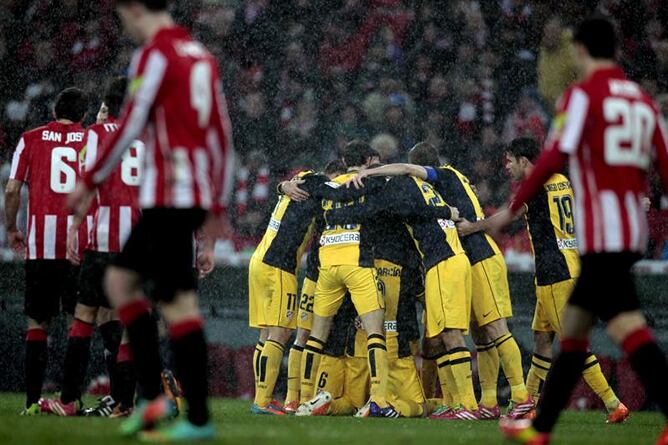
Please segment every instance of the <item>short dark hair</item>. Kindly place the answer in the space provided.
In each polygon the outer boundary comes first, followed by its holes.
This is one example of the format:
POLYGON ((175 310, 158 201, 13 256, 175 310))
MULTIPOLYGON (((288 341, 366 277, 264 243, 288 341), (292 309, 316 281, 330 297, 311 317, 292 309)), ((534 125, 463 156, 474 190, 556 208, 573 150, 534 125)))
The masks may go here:
POLYGON ((413 164, 425 166, 436 166, 440 163, 438 150, 431 144, 427 142, 418 142, 409 152, 409 162, 413 164))
POLYGON ((118 117, 123 103, 128 82, 128 78, 124 76, 117 76, 109 80, 104 95, 103 100, 108 109, 109 114, 114 117, 118 117))
POLYGON ((342 160, 340 159, 334 159, 336 160, 332 160, 327 163, 324 169, 324 174, 328 175, 340 172, 342 173, 346 171, 346 167, 342 160))
POLYGON ((377 152, 371 148, 369 144, 360 140, 354 140, 345 145, 342 154, 342 159, 346 167, 362 166, 366 163, 368 158, 373 157, 377 152))
POLYGON ((536 161, 541 152, 541 148, 537 141, 532 138, 526 137, 521 137, 513 140, 507 148, 505 153, 509 154, 518 159, 524 157, 533 163, 536 161))
POLYGON ((55 102, 54 109, 55 119, 67 119, 76 122, 82 121, 86 113, 88 105, 88 98, 85 92, 78 88, 74 87, 69 87, 60 92, 57 97, 55 102))
POLYGON ((585 47, 592 58, 599 59, 614 59, 617 47, 617 35, 613 23, 605 17, 591 17, 581 22, 578 26, 573 37, 573 41, 581 44, 585 47))
POLYGON ((155 11, 161 11, 166 10, 171 0, 115 0, 116 5, 120 4, 137 3, 144 5, 148 10, 155 11))

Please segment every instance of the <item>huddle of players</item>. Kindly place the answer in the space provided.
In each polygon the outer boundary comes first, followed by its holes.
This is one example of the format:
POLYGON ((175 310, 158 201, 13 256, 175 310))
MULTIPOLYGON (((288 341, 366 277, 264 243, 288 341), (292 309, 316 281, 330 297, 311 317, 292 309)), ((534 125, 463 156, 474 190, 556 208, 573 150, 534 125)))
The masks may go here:
MULTIPOLYGON (((138 196, 144 145, 139 139, 133 143, 121 162, 98 190, 86 218, 71 214, 63 202, 63 193, 72 192, 74 178, 65 178, 65 184, 55 183, 53 178, 65 171, 78 177, 94 164, 109 136, 118 130, 117 121, 127 88, 127 77, 110 78, 95 124, 84 130, 81 126, 88 106, 85 94, 77 88, 67 88, 56 99, 55 122, 24 133, 14 155, 6 196, 14 203, 7 215, 11 246, 18 251, 26 250, 26 289, 25 308, 29 327, 26 337, 25 373, 27 392, 26 405, 22 415, 33 415, 43 412, 64 416, 80 415, 83 408, 81 397, 90 355, 91 339, 96 322, 104 344, 107 369, 110 379, 110 394, 100 399, 98 404, 83 411, 84 416, 124 417, 130 414, 134 406, 136 382, 132 353, 122 327, 103 289, 105 270, 115 259, 140 216, 138 196), (61 312, 72 316, 64 362, 64 372, 60 397, 56 399, 40 398, 47 361, 47 329, 50 321, 61 312), (24 183, 29 186, 28 245, 24 242, 23 235, 15 229, 20 189, 24 183), (52 159, 55 145, 63 145, 63 136, 69 146, 60 148, 72 151, 72 170, 53 171, 52 159), (49 228, 47 223, 40 227, 39 221, 50 219, 57 221, 49 228), (58 220, 65 220, 67 225, 60 224, 58 220)), ((163 372, 164 392, 174 399, 180 395, 178 384, 168 369, 163 372)))
MULTIPOLYGON (((263 239, 252 258, 249 270, 250 326, 262 329, 254 357, 256 397, 251 411, 258 414, 345 415, 392 417, 430 416, 435 419, 498 419, 501 415, 496 392, 500 366, 512 389, 508 418, 531 417, 549 368, 553 336, 560 333, 559 320, 578 270, 570 184, 563 175, 555 175, 545 186, 545 194, 532 202, 526 215, 536 258, 537 305, 533 328, 536 333, 536 348, 525 386, 520 351, 505 322, 512 314, 505 261, 493 239, 484 233, 484 214, 469 180, 451 165, 440 166, 437 150, 427 143, 417 144, 409 153, 411 164, 379 165, 377 154, 364 142, 354 141, 346 146, 341 161, 332 161, 321 175, 309 171, 279 185, 279 199, 263 239), (298 333, 288 356, 288 389, 284 406, 272 398, 284 349, 295 327, 298 333), (470 327, 476 346, 482 399, 475 399, 471 376, 471 355, 463 340, 470 327), (421 377, 413 360, 419 339, 415 299, 425 306, 421 377), (298 263, 309 240, 311 245, 300 299, 297 295, 298 263), (443 400, 432 400, 436 375, 440 382, 443 400)), ((623 421, 629 413, 610 388, 594 356, 589 355, 583 373, 590 386, 605 402, 611 423, 623 421)), ((512 175, 520 180, 540 150, 537 143, 529 139, 518 139, 506 151, 510 169, 516 163, 527 168, 512 175)))

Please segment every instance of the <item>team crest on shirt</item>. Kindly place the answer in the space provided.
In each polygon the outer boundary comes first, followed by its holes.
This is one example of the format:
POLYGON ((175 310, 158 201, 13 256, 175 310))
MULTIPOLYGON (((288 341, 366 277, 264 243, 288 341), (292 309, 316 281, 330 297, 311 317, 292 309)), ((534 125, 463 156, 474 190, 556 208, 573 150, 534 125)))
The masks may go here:
POLYGON ((292 320, 294 316, 294 311, 290 310, 289 309, 286 313, 286 317, 288 320, 292 320))

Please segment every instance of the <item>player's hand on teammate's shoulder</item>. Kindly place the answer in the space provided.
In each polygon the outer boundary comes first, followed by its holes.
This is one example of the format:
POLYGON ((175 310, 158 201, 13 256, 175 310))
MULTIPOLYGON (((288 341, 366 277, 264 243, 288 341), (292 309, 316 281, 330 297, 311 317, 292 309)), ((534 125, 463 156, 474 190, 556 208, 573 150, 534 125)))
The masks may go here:
POLYGON ((304 201, 309 198, 309 194, 298 186, 302 184, 306 181, 300 178, 299 178, 294 178, 289 181, 285 181, 281 183, 281 189, 284 194, 294 201, 304 201))
POLYGON ((368 176, 368 172, 364 170, 363 170, 359 172, 355 176, 345 183, 345 187, 349 188, 351 184, 357 189, 364 188, 363 179, 367 177, 368 176))
POLYGON ((11 249, 17 254, 23 255, 26 247, 25 244, 25 239, 23 233, 19 230, 15 229, 7 232, 8 242, 11 249))
POLYGON ((459 221, 460 219, 458 208, 450 206, 451 215, 450 219, 455 222, 459 221))

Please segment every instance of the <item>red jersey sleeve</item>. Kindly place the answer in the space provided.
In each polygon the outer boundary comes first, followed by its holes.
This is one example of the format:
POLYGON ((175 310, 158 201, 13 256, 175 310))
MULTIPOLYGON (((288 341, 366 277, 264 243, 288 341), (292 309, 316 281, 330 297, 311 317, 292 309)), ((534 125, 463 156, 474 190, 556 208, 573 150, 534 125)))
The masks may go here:
POLYGON ((653 137, 653 143, 656 154, 655 161, 656 167, 661 177, 664 193, 668 195, 668 144, 667 140, 668 132, 666 128, 665 122, 660 112, 657 112, 657 122, 653 137))
POLYGON ((575 154, 581 144, 582 136, 589 108, 589 98, 585 91, 576 86, 566 91, 558 103, 557 110, 551 129, 542 154, 536 162, 533 170, 521 185, 510 205, 510 209, 515 212, 536 195, 547 180, 554 174, 559 172, 563 167, 569 155, 575 154))
POLYGON ((13 155, 10 173, 10 179, 16 180, 27 183, 29 174, 29 150, 26 146, 25 140, 25 136, 22 136, 18 143, 13 155))
POLYGON ((112 172, 134 140, 138 139, 146 125, 154 102, 164 79, 168 64, 165 55, 155 48, 142 51, 139 56, 136 73, 130 80, 128 95, 119 124, 119 128, 110 139, 106 148, 90 170, 87 170, 82 179, 90 189, 105 181, 112 172))

